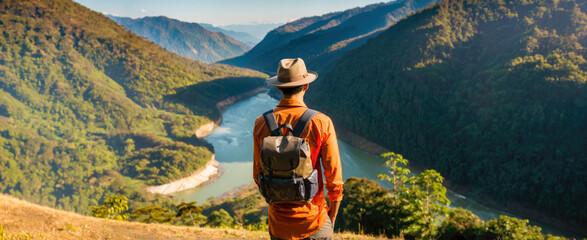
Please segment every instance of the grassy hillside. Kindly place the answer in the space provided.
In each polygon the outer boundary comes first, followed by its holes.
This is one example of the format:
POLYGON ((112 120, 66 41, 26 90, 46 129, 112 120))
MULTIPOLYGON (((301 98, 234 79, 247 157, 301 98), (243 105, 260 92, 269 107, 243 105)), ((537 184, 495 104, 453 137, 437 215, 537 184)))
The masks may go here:
POLYGON ((136 19, 123 17, 109 16, 113 20, 117 22, 138 35, 143 36, 152 41, 162 46, 168 50, 189 58, 206 62, 212 62, 240 55, 251 48, 251 47, 220 32, 214 32, 210 31, 196 23, 184 22, 162 16, 156 17, 147 17, 136 19))
POLYGON ((308 93, 311 104, 332 117, 338 124, 388 148, 405 155, 416 163, 439 170, 452 186, 480 199, 498 204, 513 212, 538 217, 550 222, 554 214, 566 224, 584 227, 587 222, 587 186, 584 180, 587 176, 587 53, 587 4, 583 1, 566 0, 502 1, 445 0, 403 20, 375 38, 339 59, 330 73, 314 84, 308 93))
POLYGON ((325 15, 303 18, 284 25, 268 33, 266 37, 252 49, 243 55, 232 59, 228 59, 220 62, 233 65, 255 69, 266 72, 275 72, 279 61, 283 58, 290 57, 300 57, 304 59, 309 69, 316 70, 320 73, 331 65, 334 60, 346 52, 363 44, 366 40, 375 36, 388 27, 416 10, 423 8, 438 0, 402 0, 385 3, 375 4, 360 8, 351 9, 341 12, 330 13, 325 15))
POLYGON ((236 238, 243 239, 266 239, 270 236, 265 232, 230 229, 221 229, 190 227, 184 227, 161 224, 149 224, 133 222, 126 222, 96 218, 84 216, 69 212, 41 206, 4 195, 0 195, 0 239, 4 233, 8 239, 22 237, 28 234, 33 239, 157 239, 232 239, 236 238))
MULTIPOLYGON (((0 194, 0 239, 269 239, 268 231, 250 231, 239 229, 208 228, 175 226, 163 224, 149 224, 134 222, 126 222, 96 218, 84 216, 69 212, 37 205, 5 195, 0 194)), ((336 233, 335 239, 379 239, 368 236, 345 233, 336 233)))
POLYGON ((158 184, 184 176, 208 161, 212 153, 209 146, 194 137, 194 129, 220 116, 214 103, 233 94, 248 91, 263 84, 265 75, 257 72, 221 65, 206 65, 169 52, 157 45, 131 33, 108 18, 69 0, 18 1, 8 0, 0 2, 0 23, 2 34, 0 38, 0 191, 44 205, 85 213, 113 193, 124 194, 133 200, 135 207, 155 198, 142 191, 144 184, 158 184), (186 100, 176 96, 180 92, 203 99, 207 101, 190 101, 190 105, 181 104, 186 100))

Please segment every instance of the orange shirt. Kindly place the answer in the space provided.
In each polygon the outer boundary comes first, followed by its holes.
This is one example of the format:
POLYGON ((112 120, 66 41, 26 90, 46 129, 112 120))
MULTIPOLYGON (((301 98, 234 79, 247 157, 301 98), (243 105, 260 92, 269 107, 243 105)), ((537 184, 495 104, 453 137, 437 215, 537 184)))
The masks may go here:
MULTIPOLYGON (((327 203, 324 194, 323 180, 320 173, 318 182, 319 186, 318 192, 308 205, 294 204, 269 204, 269 230, 272 235, 281 239, 302 239, 308 237, 317 231, 325 223, 328 211, 327 203)), ((333 124, 330 118, 321 113, 314 116, 300 136, 308 142, 311 152, 311 158, 315 168, 319 172, 323 171, 330 201, 342 201, 343 183, 341 165, 337 140, 333 124), (316 163, 320 155, 322 164, 316 163)), ((307 108, 304 103, 293 99, 282 99, 274 110, 275 115, 278 125, 288 123, 294 126, 307 108)), ((263 116, 259 116, 255 122, 253 135, 254 141, 254 154, 253 177, 258 186, 257 176, 261 173, 260 156, 263 138, 271 135, 263 116)))

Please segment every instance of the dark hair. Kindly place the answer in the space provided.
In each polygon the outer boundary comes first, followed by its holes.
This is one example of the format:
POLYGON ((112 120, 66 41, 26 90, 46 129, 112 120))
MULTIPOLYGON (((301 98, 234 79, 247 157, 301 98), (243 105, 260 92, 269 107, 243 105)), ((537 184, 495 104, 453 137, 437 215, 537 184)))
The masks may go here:
POLYGON ((293 87, 289 87, 285 88, 278 87, 278 88, 284 95, 289 96, 296 94, 302 91, 304 87, 304 85, 300 85, 302 86, 293 87))

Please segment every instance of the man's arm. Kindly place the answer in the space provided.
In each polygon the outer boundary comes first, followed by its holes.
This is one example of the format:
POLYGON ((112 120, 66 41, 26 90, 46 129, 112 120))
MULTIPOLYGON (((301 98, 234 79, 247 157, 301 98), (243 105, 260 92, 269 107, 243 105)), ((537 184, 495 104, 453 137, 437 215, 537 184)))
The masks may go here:
POLYGON ((339 201, 332 201, 334 202, 330 202, 330 207, 328 213, 329 216, 331 220, 332 224, 332 226, 334 226, 336 218, 340 205, 341 202, 339 201))
POLYGON ((261 172, 260 159, 261 147, 262 141, 260 141, 259 136, 260 136, 262 127, 264 120, 260 117, 256 119, 253 131, 254 156, 253 157, 253 178, 256 184, 258 185, 259 183, 257 178, 258 176, 261 172))
POLYGON ((327 123, 324 127, 325 137, 320 151, 326 184, 327 193, 331 204, 328 214, 333 224, 334 224, 343 195, 343 183, 341 163, 337 139, 332 122, 328 117, 327 123))

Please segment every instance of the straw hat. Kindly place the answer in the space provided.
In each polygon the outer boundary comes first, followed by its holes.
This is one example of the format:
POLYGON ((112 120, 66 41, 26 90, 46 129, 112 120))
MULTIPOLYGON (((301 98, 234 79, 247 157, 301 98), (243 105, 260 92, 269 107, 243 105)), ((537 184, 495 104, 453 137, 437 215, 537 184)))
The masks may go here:
POLYGON ((304 61, 300 58, 296 58, 294 59, 283 59, 280 61, 277 73, 277 76, 272 77, 267 80, 267 84, 271 86, 280 87, 295 87, 307 84, 312 82, 317 79, 318 75, 316 72, 307 70, 304 61))

